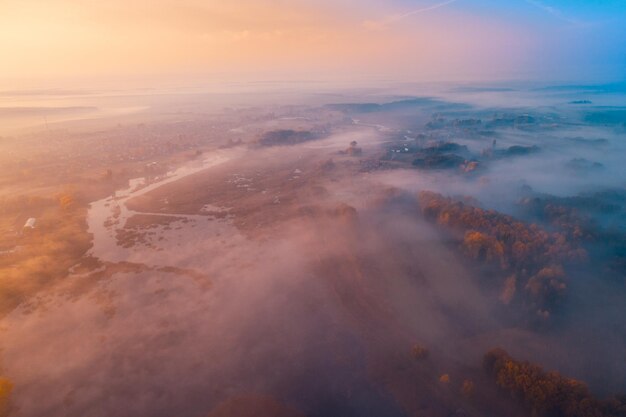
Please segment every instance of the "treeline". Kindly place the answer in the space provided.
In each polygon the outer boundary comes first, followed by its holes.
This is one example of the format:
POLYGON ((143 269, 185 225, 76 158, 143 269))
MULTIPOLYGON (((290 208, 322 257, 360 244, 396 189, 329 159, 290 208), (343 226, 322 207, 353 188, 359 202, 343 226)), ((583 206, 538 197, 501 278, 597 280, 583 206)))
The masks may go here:
POLYGON ((581 261, 587 258, 586 251, 568 240, 563 233, 550 233, 534 225, 527 224, 507 215, 491 210, 487 210, 431 192, 421 192, 419 196, 419 203, 422 211, 426 218, 440 225, 462 233, 461 248, 466 255, 477 261, 493 265, 501 271, 502 295, 503 302, 508 303, 524 294, 524 299, 539 317, 547 318, 559 303, 567 288, 564 264, 573 261, 581 261))
POLYGON ((0 316, 9 313, 22 302, 46 286, 52 284, 56 280, 66 277, 70 268, 78 263, 91 246, 92 238, 87 229, 86 218, 86 207, 77 203, 74 194, 62 193, 49 200, 55 202, 46 205, 38 214, 36 227, 32 230, 28 230, 16 238, 16 246, 14 252, 0 255, 0 316))
POLYGON ((39 210, 43 208, 55 206, 56 202, 54 199, 36 196, 27 196, 21 195, 19 196, 6 196, 0 197, 0 216, 11 215, 29 210, 39 210))
POLYGON ((11 395, 13 388, 13 383, 8 379, 0 376, 0 417, 5 417, 9 415, 11 410, 11 395))
POLYGON ((577 380, 565 377, 556 372, 546 372, 539 366, 526 362, 515 361, 505 350, 495 349, 490 351, 484 356, 483 365, 484 369, 493 379, 499 388, 509 393, 536 417, 626 417, 626 395, 607 400, 599 400, 592 396, 585 384, 577 380))
POLYGON ((626 279, 626 234, 623 228, 623 214, 626 207, 626 195, 623 191, 607 190, 589 195, 563 198, 548 195, 539 197, 527 198, 521 200, 520 204, 530 216, 558 230, 567 237, 569 241, 576 242, 589 248, 593 256, 593 261, 603 267, 603 273, 614 273, 626 279))
POLYGON ((65 209, 73 208, 78 205, 87 205, 84 196, 70 189, 66 189, 54 195, 40 196, 29 195, 6 196, 0 197, 0 216, 12 216, 18 214, 34 214, 38 213, 42 210, 58 207, 65 209))
POLYGON ((320 136, 316 133, 311 131, 284 129, 286 130, 275 130, 263 133, 257 140, 257 145, 266 147, 275 146, 285 146, 294 145, 316 139, 320 136))

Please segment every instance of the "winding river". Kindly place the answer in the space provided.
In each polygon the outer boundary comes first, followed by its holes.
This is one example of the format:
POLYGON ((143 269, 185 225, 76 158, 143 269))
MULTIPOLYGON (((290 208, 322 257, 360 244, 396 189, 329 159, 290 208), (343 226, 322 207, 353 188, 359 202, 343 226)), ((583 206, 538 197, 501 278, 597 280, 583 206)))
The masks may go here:
POLYGON ((200 215, 177 214, 167 213, 152 213, 140 212, 129 209, 126 203, 131 199, 143 195, 164 185, 172 183, 210 168, 225 163, 234 157, 235 150, 215 151, 201 161, 194 161, 169 172, 164 177, 150 183, 146 177, 131 179, 127 188, 120 190, 105 198, 91 203, 87 216, 88 230, 93 236, 93 245, 89 255, 96 257, 102 261, 113 262, 120 262, 129 260, 132 253, 132 248, 126 248, 119 245, 116 237, 117 233, 123 229, 128 219, 135 215, 155 215, 180 218, 189 221, 197 221, 206 220, 208 216, 200 215))

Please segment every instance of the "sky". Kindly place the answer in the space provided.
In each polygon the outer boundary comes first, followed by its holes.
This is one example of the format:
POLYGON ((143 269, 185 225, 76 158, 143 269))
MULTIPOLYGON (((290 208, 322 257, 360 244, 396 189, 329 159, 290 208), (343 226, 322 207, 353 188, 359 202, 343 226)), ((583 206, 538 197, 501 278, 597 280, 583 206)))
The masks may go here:
POLYGON ((226 0, 0 0, 0 86, 23 87, 58 80, 79 82, 100 79, 152 80, 165 79, 197 79, 233 81, 339 79, 391 79, 401 81, 466 81, 543 79, 550 80, 622 80, 626 72, 626 0, 226 0))

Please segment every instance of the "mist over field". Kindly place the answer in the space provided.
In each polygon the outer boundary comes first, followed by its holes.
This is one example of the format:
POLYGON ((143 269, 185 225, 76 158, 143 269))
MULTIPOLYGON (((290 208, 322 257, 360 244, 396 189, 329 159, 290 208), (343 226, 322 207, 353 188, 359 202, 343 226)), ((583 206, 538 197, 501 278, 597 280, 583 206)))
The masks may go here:
POLYGON ((30 1, 0 3, 0 53, 11 58, 0 71, 0 417, 303 417, 409 417, 626 417, 626 86, 624 64, 626 9, 621 1, 488 0, 294 1, 238 0, 225 4, 195 0, 88 3, 60 0, 43 3, 30 1))

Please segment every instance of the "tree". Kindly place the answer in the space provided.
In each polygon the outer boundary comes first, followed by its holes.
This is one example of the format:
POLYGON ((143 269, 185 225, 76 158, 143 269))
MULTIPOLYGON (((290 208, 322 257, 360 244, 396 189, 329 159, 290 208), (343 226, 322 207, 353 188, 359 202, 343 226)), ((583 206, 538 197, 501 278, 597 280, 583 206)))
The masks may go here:
POLYGON ((418 344, 415 344, 412 349, 411 352, 414 359, 418 360, 422 360, 428 358, 429 354, 429 350, 426 348, 418 344))
POLYGON ((5 378, 0 378, 0 417, 4 417, 9 415, 10 409, 10 399, 11 393, 13 389, 13 383, 9 380, 5 378))
POLYGON ((63 192, 58 196, 58 200, 60 207, 64 210, 68 210, 72 209, 75 205, 75 198, 73 194, 69 192, 63 192))
POLYGON ((539 366, 526 362, 517 361, 509 356, 507 352, 501 349, 493 349, 484 356, 483 365, 486 372, 492 376, 499 387, 509 393, 531 411, 532 415, 542 417, 615 417, 626 416, 626 399, 620 397, 607 401, 601 401, 592 396, 585 384, 580 381, 562 376, 556 372, 546 372, 539 366))
POLYGON ((461 394, 465 397, 470 398, 473 394, 475 389, 475 385, 473 381, 469 380, 464 380, 462 385, 461 388, 461 394))

